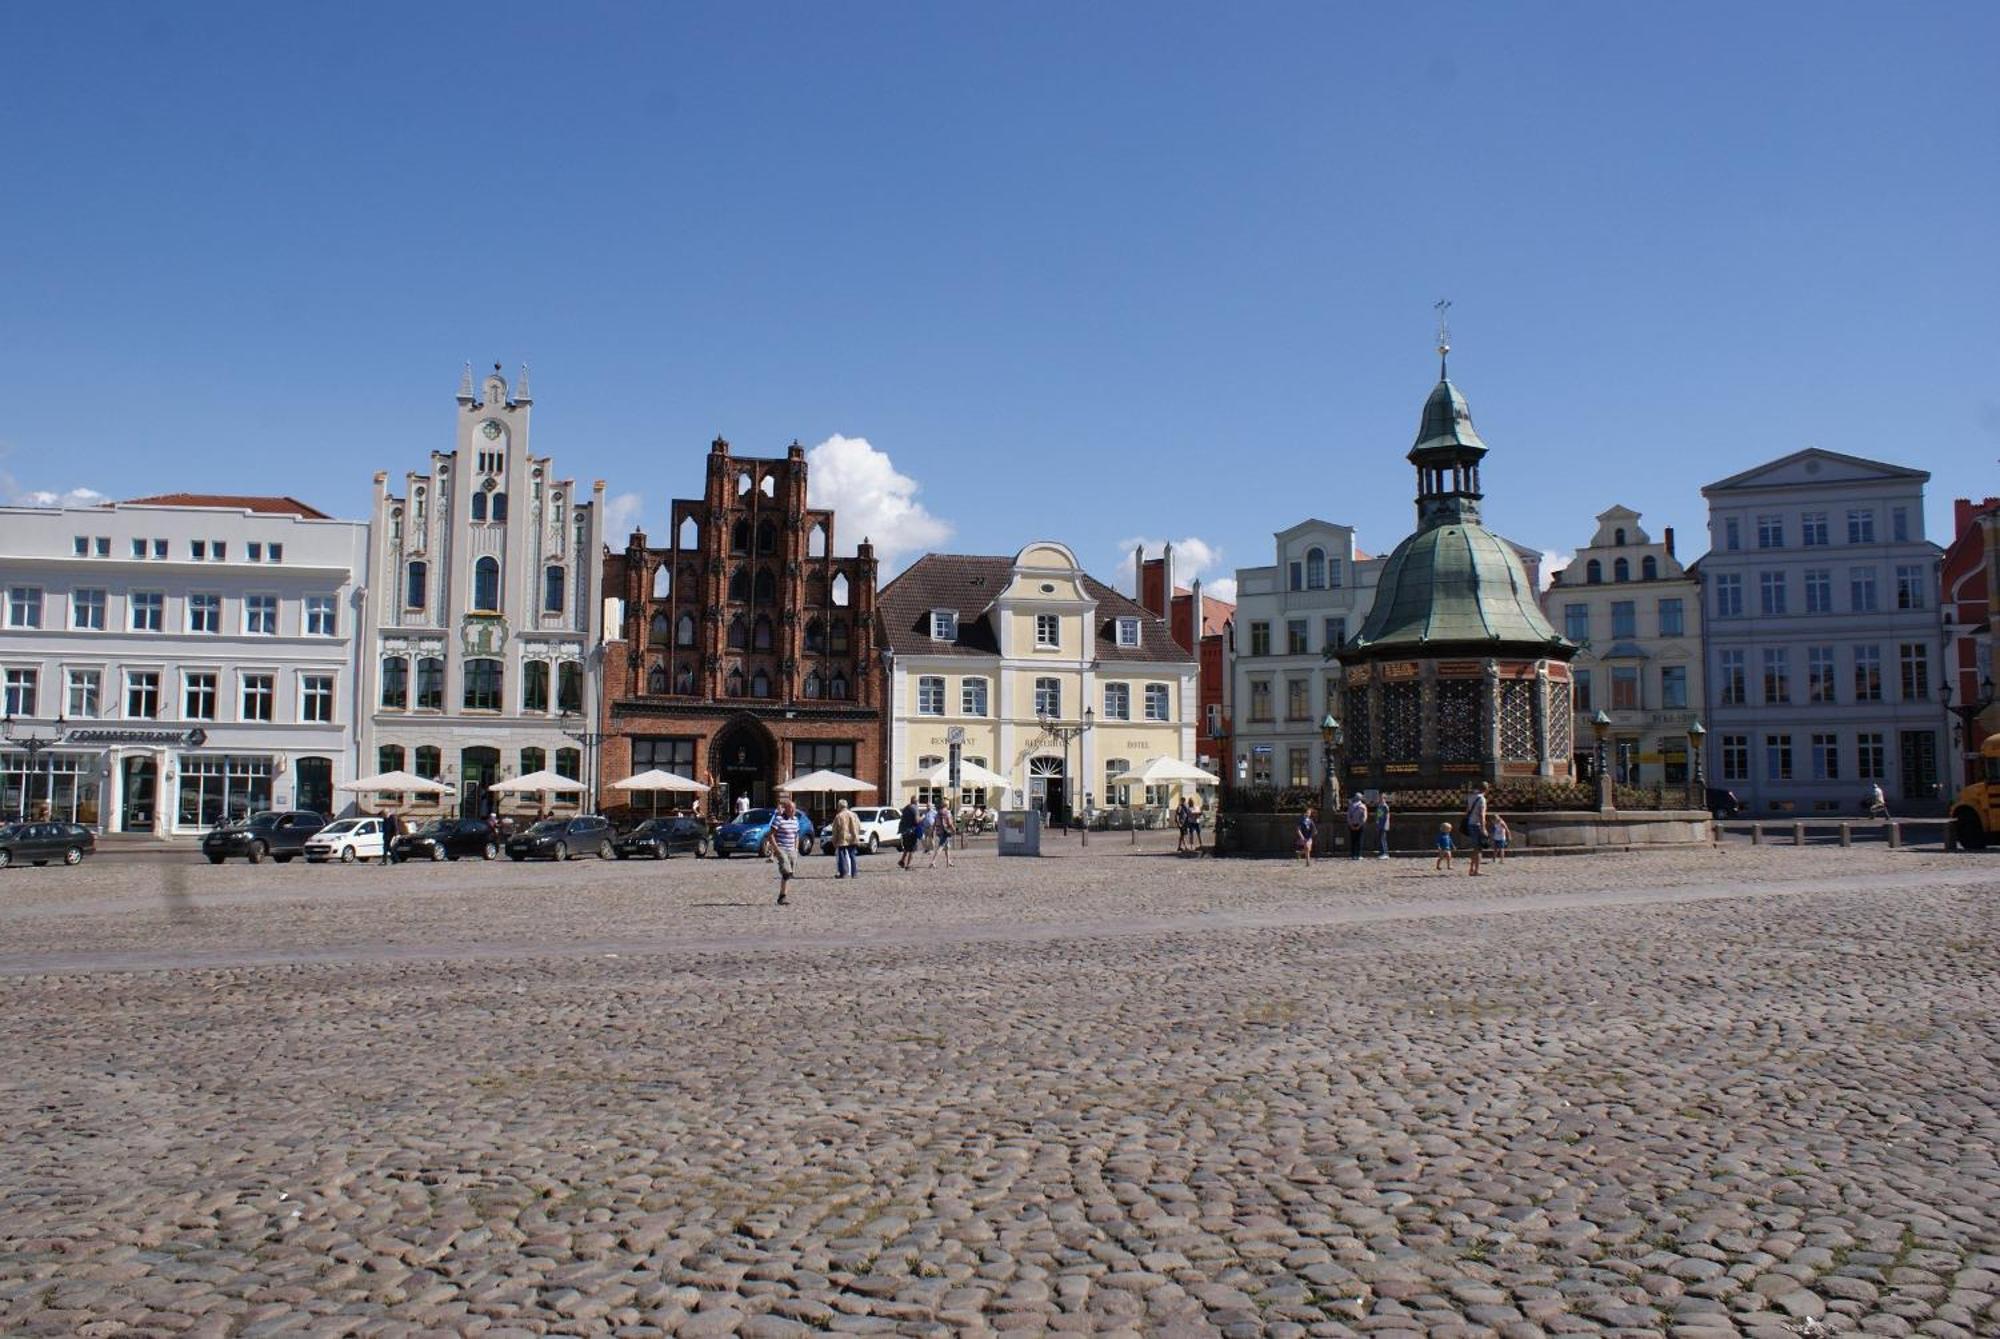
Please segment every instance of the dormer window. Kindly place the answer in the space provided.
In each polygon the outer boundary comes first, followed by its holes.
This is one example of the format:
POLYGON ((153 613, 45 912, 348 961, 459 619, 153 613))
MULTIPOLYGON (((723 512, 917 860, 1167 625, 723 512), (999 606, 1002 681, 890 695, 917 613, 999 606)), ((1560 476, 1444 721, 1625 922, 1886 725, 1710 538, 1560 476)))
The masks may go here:
POLYGON ((931 638, 936 641, 951 642, 955 641, 958 635, 958 615, 956 610, 948 609, 935 609, 930 612, 931 638))
POLYGON ((1140 646, 1140 620, 1135 617, 1121 617, 1116 620, 1116 644, 1120 647, 1132 648, 1140 646))

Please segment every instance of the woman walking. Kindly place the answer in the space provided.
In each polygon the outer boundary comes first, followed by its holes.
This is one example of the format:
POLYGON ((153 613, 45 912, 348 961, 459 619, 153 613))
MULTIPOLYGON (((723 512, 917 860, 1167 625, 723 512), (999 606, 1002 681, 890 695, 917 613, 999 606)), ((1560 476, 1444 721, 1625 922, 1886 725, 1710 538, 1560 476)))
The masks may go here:
POLYGON ((1385 860, 1389 858, 1389 835, 1391 824, 1391 815, 1390 804, 1385 791, 1378 791, 1372 815, 1376 831, 1377 847, 1376 859, 1385 860))
POLYGON ((956 821, 951 809, 940 802, 934 800, 930 828, 936 843, 926 868, 934 868, 941 853, 944 857, 947 870, 954 867, 952 847, 957 828, 956 821))

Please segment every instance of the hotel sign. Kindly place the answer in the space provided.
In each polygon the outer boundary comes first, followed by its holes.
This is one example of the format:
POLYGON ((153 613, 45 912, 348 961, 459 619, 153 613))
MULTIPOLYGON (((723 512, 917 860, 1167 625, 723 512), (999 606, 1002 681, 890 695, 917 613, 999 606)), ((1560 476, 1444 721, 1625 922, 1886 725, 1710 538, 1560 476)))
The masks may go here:
POLYGON ((205 731, 199 727, 183 730, 118 727, 85 727, 69 729, 62 737, 63 744, 180 746, 194 748, 202 747, 207 738, 205 731))

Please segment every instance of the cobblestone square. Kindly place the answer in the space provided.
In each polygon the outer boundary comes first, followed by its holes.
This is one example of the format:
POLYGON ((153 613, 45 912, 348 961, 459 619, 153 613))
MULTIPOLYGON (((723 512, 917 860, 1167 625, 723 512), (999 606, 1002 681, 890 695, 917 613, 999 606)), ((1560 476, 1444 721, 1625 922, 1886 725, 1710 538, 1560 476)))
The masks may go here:
POLYGON ((949 873, 869 856, 852 884, 815 857, 784 908, 761 860, 262 868, 121 856, 0 874, 0 1332, 8 1335, 1078 1333, 1191 1335, 2000 1334, 2000 1030, 1995 1021, 2000 866, 1983 857, 1875 849, 1749 848, 1510 861, 1480 879, 1432 874, 1429 860, 1296 863, 1179 860, 1155 837, 1134 848, 1118 837, 1034 863, 974 851, 949 873))

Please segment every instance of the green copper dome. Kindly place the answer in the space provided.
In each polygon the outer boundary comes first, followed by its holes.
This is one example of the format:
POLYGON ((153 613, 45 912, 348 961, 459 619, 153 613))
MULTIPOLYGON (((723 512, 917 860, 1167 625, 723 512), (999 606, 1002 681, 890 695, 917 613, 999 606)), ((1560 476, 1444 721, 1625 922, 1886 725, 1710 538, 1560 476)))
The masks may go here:
POLYGON ((1460 392, 1449 380, 1441 377, 1425 403, 1417 437, 1412 449, 1413 453, 1453 447, 1473 448, 1482 453, 1487 449, 1473 427, 1468 405, 1460 392))
POLYGON ((1428 527, 1405 539, 1386 561, 1369 617, 1351 648, 1358 652, 1391 648, 1418 650, 1426 647, 1507 645, 1545 655, 1553 647, 1568 648, 1542 614, 1520 558, 1510 545, 1476 523, 1428 527))

